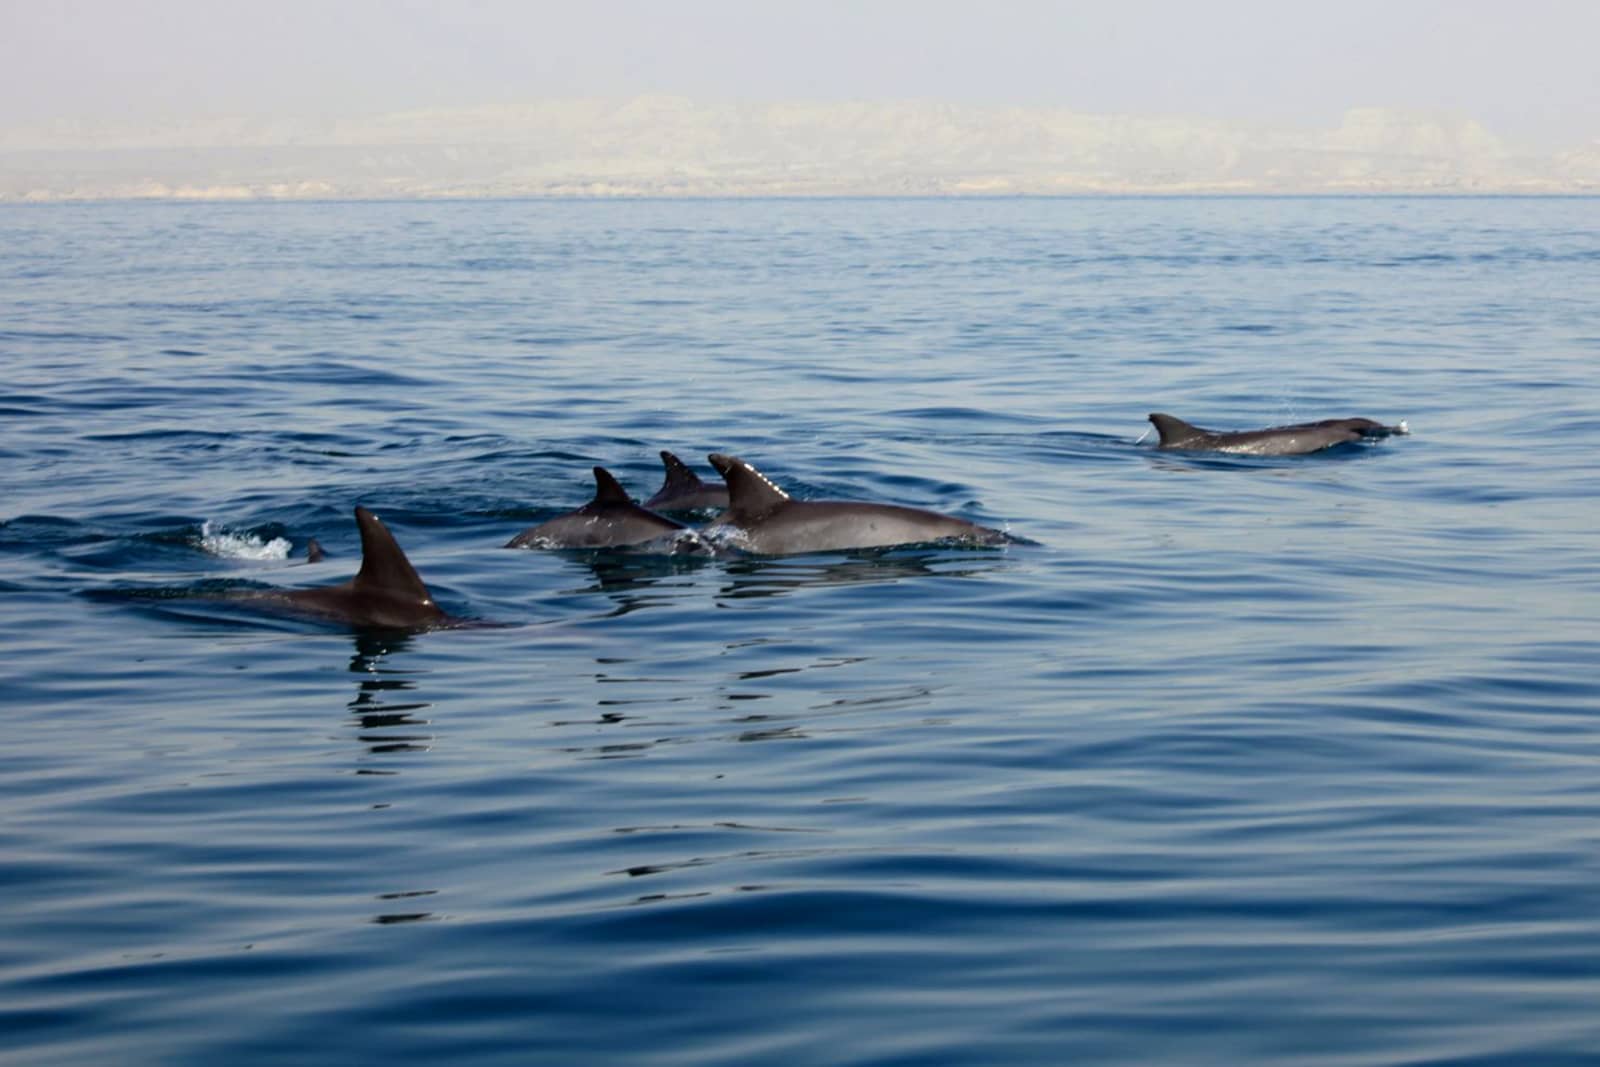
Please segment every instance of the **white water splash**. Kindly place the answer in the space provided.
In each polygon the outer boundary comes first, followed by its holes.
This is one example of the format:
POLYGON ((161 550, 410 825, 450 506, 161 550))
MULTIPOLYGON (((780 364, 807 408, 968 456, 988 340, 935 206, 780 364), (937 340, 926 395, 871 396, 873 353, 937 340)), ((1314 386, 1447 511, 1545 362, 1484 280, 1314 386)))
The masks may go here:
POLYGON ((267 561, 286 560, 293 546, 287 539, 279 537, 266 541, 255 535, 247 533, 233 533, 207 519, 202 525, 200 535, 200 546, 204 551, 223 558, 267 561))
POLYGON ((686 528, 673 532, 646 544, 659 546, 661 550, 673 555, 685 555, 708 556, 716 554, 716 549, 712 542, 701 536, 699 532, 693 529, 686 528))
POLYGON ((715 525, 695 532, 698 541, 706 547, 712 555, 747 552, 752 549, 747 531, 739 527, 730 525, 715 525))

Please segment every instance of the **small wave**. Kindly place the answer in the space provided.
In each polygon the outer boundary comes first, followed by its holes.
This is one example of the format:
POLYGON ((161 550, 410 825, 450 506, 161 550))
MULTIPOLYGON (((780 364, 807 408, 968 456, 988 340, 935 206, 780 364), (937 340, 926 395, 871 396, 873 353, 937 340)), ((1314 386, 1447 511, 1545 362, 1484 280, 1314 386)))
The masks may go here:
POLYGON ((293 546, 286 538, 277 537, 267 540, 248 532, 236 533, 219 526, 207 519, 200 529, 199 545, 206 552, 224 558, 254 560, 286 560, 293 546))

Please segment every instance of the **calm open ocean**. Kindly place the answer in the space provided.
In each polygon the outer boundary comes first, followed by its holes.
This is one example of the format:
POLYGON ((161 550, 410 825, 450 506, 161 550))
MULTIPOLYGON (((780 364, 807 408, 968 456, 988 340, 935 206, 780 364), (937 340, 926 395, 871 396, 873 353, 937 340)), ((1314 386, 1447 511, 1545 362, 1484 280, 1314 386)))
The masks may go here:
POLYGON ((1299 199, 830 200, 8 205, 0 219, 0 1060, 29 1064, 1141 1065, 1595 1064, 1600 1044, 1600 199, 1299 199), (642 499, 659 487, 664 447, 712 478, 707 451, 743 455, 794 494, 896 501, 1003 527, 1037 544, 714 560, 504 550, 512 534, 589 499, 601 463, 642 499), (385 637, 197 597, 196 593, 342 582, 360 562, 353 505, 381 514, 447 610, 507 625, 385 637), (1310 457, 1255 459, 1169 455, 1138 441, 1153 410, 1225 430, 1352 414, 1411 425, 1412 436, 1310 457))

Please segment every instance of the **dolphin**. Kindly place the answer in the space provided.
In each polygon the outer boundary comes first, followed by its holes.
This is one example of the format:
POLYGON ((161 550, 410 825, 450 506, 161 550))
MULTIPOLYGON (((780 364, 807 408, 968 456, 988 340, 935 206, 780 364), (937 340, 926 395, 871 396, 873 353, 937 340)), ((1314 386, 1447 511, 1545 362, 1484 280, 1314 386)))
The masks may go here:
POLYGON ((271 591, 248 595, 245 599, 265 601, 294 611, 340 621, 359 628, 407 630, 420 629, 448 623, 452 620, 439 608, 420 577, 384 523, 368 509, 358 506, 353 510, 362 541, 362 564, 357 574, 346 583, 300 590, 271 591))
POLYGON ((1005 533, 946 515, 911 507, 851 501, 795 500, 744 460, 715 452, 707 458, 727 482, 730 508, 699 532, 713 542, 720 540, 755 554, 771 555, 867 548, 944 541, 991 546, 1012 541, 1005 533))
POLYGON ((1409 434, 1409 428, 1404 421, 1394 426, 1387 426, 1366 418, 1329 419, 1316 422, 1237 432, 1218 432, 1197 427, 1168 414, 1153 413, 1147 416, 1159 434, 1159 449, 1166 450, 1208 451, 1247 455, 1270 456, 1305 454, 1357 441, 1409 434))
POLYGON ((684 530, 685 526, 634 503, 623 488, 605 468, 596 466, 593 471, 597 486, 596 496, 582 507, 525 530, 511 539, 505 547, 524 548, 603 548, 636 545, 684 530))
POLYGON ((326 557, 325 551, 319 542, 314 538, 310 538, 307 545, 306 558, 306 563, 315 563, 322 562, 326 557))
POLYGON ((726 508, 730 502, 726 486, 706 484, 685 464, 670 451, 663 450, 659 453, 666 470, 665 480, 660 490, 645 502, 644 507, 664 511, 688 511, 726 508))

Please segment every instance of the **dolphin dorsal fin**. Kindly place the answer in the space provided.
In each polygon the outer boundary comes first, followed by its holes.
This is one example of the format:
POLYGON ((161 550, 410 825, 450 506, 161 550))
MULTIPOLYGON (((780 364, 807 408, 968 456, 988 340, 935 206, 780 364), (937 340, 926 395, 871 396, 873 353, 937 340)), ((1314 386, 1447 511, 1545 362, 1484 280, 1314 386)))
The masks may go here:
POLYGON ((685 493, 702 488, 703 482, 692 470, 670 451, 663 450, 659 453, 667 472, 662 490, 674 494, 685 493))
POLYGON ((1161 413, 1150 413, 1148 418, 1158 432, 1161 444, 1165 445, 1197 437, 1204 437, 1209 432, 1170 415, 1161 413))
POLYGON ((357 589, 371 594, 380 592, 396 596, 412 597, 431 602, 429 591, 391 533, 378 517, 364 507, 356 507, 355 516, 361 536, 363 557, 361 567, 351 584, 357 589))
POLYGON ((597 465, 593 470, 597 488, 593 502, 599 504, 631 504, 632 500, 626 491, 609 471, 597 465))
POLYGON ((779 488, 750 464, 736 457, 713 453, 708 458, 713 467, 721 473, 727 485, 731 511, 736 514, 758 514, 790 499, 789 495, 779 488))

